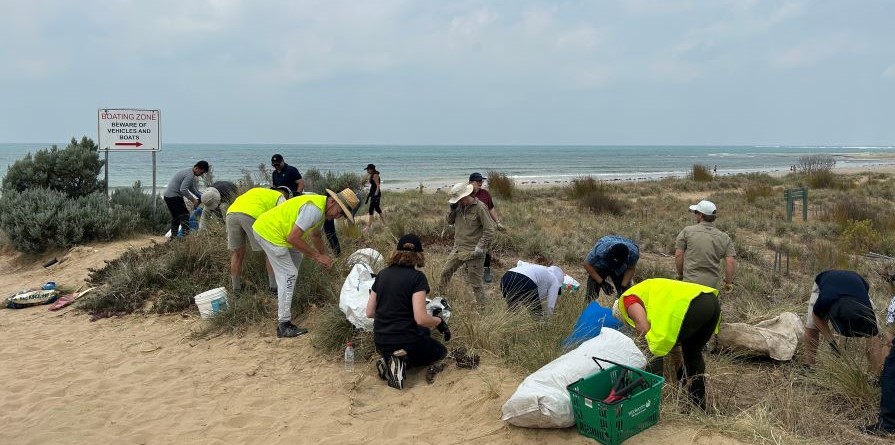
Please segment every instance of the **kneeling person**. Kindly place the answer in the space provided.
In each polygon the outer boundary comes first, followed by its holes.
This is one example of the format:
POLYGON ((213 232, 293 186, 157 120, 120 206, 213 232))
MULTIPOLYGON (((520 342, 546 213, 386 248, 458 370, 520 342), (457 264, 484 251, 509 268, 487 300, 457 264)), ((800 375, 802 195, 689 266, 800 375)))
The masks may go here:
POLYGON ((388 381, 388 385, 397 389, 403 389, 405 364, 411 366, 425 366, 443 359, 447 352, 445 347, 430 336, 430 328, 437 328, 443 335, 446 342, 450 339, 450 331, 442 318, 428 314, 426 307, 426 297, 430 289, 427 278, 423 272, 417 269, 424 266, 425 260, 420 239, 416 235, 408 234, 401 237, 395 250, 388 259, 388 267, 381 271, 373 283, 365 313, 367 317, 374 319, 374 342, 382 357, 376 362, 380 376, 388 381))
POLYGON ((259 216, 252 227, 256 239, 266 254, 274 272, 278 290, 278 318, 277 337, 293 337, 307 333, 307 329, 296 326, 291 322, 291 304, 299 267, 305 254, 327 269, 332 268, 333 260, 327 255, 323 242, 320 228, 325 220, 332 220, 344 216, 353 222, 353 212, 358 206, 359 200, 351 189, 347 188, 338 193, 326 189, 328 196, 318 195, 303 195, 292 198, 259 216), (307 243, 310 238, 315 247, 307 243))

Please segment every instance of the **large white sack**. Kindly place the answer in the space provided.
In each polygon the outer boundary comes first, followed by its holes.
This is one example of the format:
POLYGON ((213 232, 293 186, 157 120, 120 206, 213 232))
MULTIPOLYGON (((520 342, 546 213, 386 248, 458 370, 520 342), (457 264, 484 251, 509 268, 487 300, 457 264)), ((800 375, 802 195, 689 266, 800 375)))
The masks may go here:
POLYGON ((803 325, 800 317, 792 312, 785 312, 772 319, 763 321, 753 326, 745 323, 721 323, 717 340, 719 347, 724 348, 751 355, 768 357, 780 361, 788 361, 792 359, 803 334, 803 325))
MULTIPOLYGON (((575 422, 569 394, 566 388, 569 384, 592 375, 600 371, 600 367, 593 361, 592 356, 609 360, 635 368, 643 368, 646 364, 646 358, 629 337, 613 329, 604 327, 599 335, 582 343, 579 347, 559 357, 525 378, 512 396, 502 407, 502 420, 516 426, 534 428, 564 428, 574 426, 575 422)), ((602 366, 606 368, 613 365, 601 361, 602 366)))
POLYGON ((372 331, 373 327, 373 320, 366 317, 365 313, 367 304, 369 299, 369 293, 374 281, 373 272, 372 268, 364 262, 359 262, 354 265, 348 275, 344 282, 340 293, 339 304, 339 308, 343 312, 350 323, 357 328, 363 330, 372 331))

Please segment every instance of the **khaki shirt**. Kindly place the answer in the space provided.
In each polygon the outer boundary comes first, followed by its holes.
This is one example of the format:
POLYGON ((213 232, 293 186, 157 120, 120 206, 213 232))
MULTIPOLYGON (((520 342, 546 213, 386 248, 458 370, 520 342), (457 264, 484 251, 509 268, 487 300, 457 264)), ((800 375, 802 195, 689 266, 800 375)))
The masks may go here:
POLYGON ((496 224, 491 217, 486 206, 480 201, 476 199, 473 203, 467 207, 459 206, 448 215, 446 223, 455 225, 454 250, 457 254, 459 259, 464 260, 472 259, 475 248, 478 246, 487 252, 495 234, 496 224))
POLYGON ((714 227, 713 223, 704 221, 698 224, 685 227, 676 238, 675 248, 684 251, 683 280, 689 282, 697 283, 717 289, 722 280, 724 270, 721 263, 724 258, 737 256, 734 245, 728 234, 714 227))

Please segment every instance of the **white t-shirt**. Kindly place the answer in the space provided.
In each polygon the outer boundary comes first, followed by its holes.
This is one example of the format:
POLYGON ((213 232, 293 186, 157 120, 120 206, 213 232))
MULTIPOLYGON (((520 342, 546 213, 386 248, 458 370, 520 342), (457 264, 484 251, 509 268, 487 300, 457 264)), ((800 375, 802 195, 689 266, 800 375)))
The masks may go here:
POLYGON ((519 260, 515 268, 509 270, 524 275, 533 281, 538 286, 538 294, 541 301, 546 303, 546 314, 550 315, 554 310, 558 296, 559 290, 562 286, 562 280, 548 267, 519 260))
POLYGON ((302 231, 306 232, 323 218, 323 212, 316 206, 312 203, 308 202, 300 207, 295 223, 302 231))

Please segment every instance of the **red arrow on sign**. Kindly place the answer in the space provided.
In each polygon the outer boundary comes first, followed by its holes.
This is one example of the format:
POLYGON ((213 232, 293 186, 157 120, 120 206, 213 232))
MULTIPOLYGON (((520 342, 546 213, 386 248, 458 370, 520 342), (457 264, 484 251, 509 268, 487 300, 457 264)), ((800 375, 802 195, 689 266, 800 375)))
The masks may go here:
POLYGON ((118 146, 130 146, 139 147, 143 145, 142 143, 138 142, 127 143, 123 142, 116 142, 115 145, 118 146))

